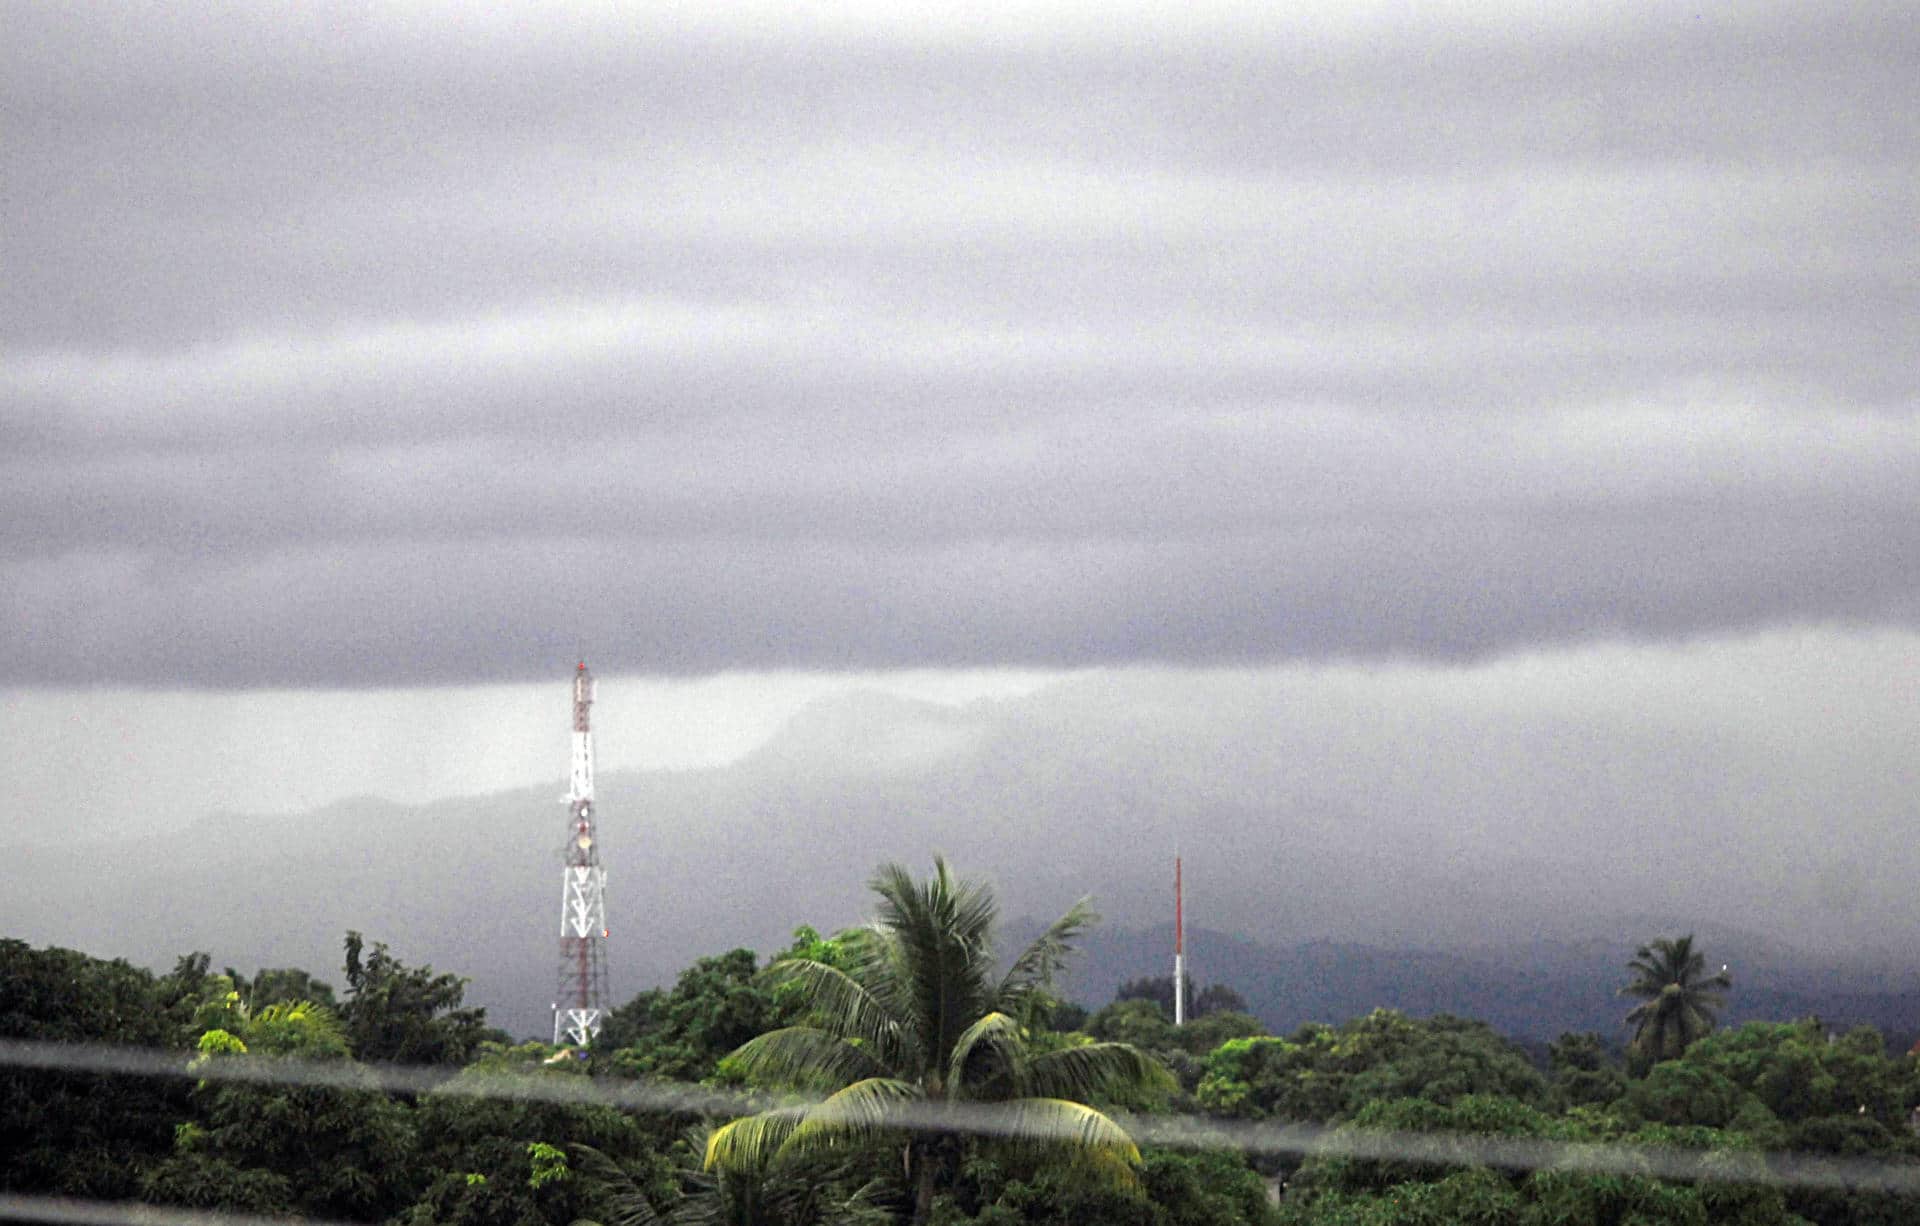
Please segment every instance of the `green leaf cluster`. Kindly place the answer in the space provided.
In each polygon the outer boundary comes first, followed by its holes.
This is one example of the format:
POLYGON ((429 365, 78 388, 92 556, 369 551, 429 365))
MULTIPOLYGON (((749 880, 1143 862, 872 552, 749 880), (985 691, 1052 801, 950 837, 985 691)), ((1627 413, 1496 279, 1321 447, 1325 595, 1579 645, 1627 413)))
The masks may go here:
POLYGON ((463 1006, 466 979, 450 974, 436 974, 430 966, 409 967, 393 957, 384 943, 375 942, 369 952, 360 933, 350 930, 344 941, 347 997, 341 1016, 354 1055, 366 1062, 461 1065, 472 1058, 485 1040, 507 1038, 486 1026, 484 1008, 463 1006))
POLYGON ((648 1077, 684 1081, 705 1081, 715 1076, 725 1056, 756 1036, 792 1017, 798 1005, 760 976, 757 957, 752 950, 735 949, 720 955, 702 958, 681 973, 671 990, 643 992, 612 1012, 593 1049, 596 1068, 622 1077, 648 1077))
POLYGON ((1347 1118, 1371 1102, 1413 1094, 1443 1104, 1468 1095, 1503 1095, 1534 1105, 1546 1101, 1548 1084, 1520 1050, 1482 1023, 1445 1015, 1417 1020, 1397 1011, 1381 1009, 1337 1027, 1310 1023, 1288 1037, 1253 1037, 1228 1040, 1207 1056, 1195 1097, 1208 1110, 1233 1118, 1328 1122, 1347 1118))

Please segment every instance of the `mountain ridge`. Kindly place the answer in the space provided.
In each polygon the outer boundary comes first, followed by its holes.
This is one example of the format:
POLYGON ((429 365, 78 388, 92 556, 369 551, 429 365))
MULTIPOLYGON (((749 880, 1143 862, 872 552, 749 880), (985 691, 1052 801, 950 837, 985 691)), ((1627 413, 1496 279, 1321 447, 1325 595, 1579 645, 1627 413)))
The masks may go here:
MULTIPOLYGON (((1688 745, 1650 745, 1648 736, 1511 711, 1423 721, 1335 686, 1102 676, 957 706, 862 693, 810 705, 756 753, 694 770, 606 772, 599 780, 600 841, 609 871, 609 967, 615 997, 670 980, 697 956, 733 947, 777 950, 800 923, 828 930, 863 916, 872 867, 893 859, 921 872, 935 852, 994 885, 1005 915, 1051 914, 1089 892, 1117 931, 1149 931, 1171 909, 1173 845, 1185 846, 1190 924, 1278 949, 1329 939, 1352 947, 1346 980, 1320 955, 1284 960, 1248 949, 1240 962, 1272 972, 1275 1018, 1404 1000, 1412 1008, 1499 1006, 1500 995, 1531 1000, 1528 974, 1610 991, 1634 945, 1655 936, 1743 927, 1775 941, 1804 934, 1816 953, 1705 938, 1712 960, 1734 962, 1738 985, 1803 997, 1908 990, 1897 960, 1823 932, 1804 846, 1763 843, 1743 812, 1741 856, 1698 855, 1715 830, 1714 793, 1685 769, 1688 745), (1571 951, 1535 941, 1580 945, 1595 932, 1617 945, 1571 951), (1517 780, 1514 763, 1527 762, 1543 779, 1517 780), (1449 975, 1478 993, 1443 992, 1449 975), (1672 864, 1707 866, 1676 877, 1672 864)), ((0 901, 0 931, 159 965, 192 948, 237 965, 297 965, 329 974, 349 927, 388 943, 399 958, 473 976, 475 996, 515 1033, 538 1033, 552 998, 557 957, 562 782, 419 802, 353 798, 302 814, 216 815, 159 835, 88 842, 54 821, 16 826, 5 855, 12 871, 0 901)), ((1892 940, 1890 905, 1863 892, 1855 909, 1892 940)), ((1901 860, 1886 850, 1868 881, 1895 883, 1901 860)), ((1155 953, 1129 974, 1166 973, 1155 953)), ((1219 951, 1195 944, 1197 972, 1219 951)))
MULTIPOLYGON (((1622 1038, 1629 1001, 1617 994, 1628 978, 1626 963, 1638 945, 1658 935, 1681 935, 1670 927, 1631 938, 1594 938, 1582 943, 1536 942, 1514 947, 1506 959, 1458 950, 1397 948, 1326 938, 1273 946, 1238 934, 1188 928, 1188 972, 1200 986, 1219 983, 1236 989, 1270 1030, 1285 1034, 1308 1022, 1336 1023, 1380 1007, 1421 1015, 1448 1013, 1480 1019, 1510 1037, 1544 1042, 1565 1031, 1595 1031, 1608 1038, 1622 1038)), ((1750 970, 1738 971, 1721 1017, 1728 1025, 1750 1020, 1793 1020, 1816 1015, 1835 1028, 1871 1023, 1891 1037, 1912 1036, 1920 1029, 1920 975, 1827 963, 1809 953, 1800 961, 1771 961, 1758 946, 1705 944, 1700 948, 1713 961, 1736 959, 1750 970)), ((1172 924, 1140 929, 1095 930, 1087 935, 1063 985, 1063 995, 1095 1010, 1109 1000, 1125 980, 1171 975, 1172 924)), ((1038 922, 1025 918, 1009 925, 1007 947, 1014 950, 1041 930, 1038 922)))

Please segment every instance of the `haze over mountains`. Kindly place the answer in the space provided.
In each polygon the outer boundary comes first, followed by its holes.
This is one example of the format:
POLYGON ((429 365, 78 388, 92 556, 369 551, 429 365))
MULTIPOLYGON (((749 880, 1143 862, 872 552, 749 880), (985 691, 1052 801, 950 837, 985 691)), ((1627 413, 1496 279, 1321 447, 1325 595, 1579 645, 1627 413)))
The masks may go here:
MULTIPOLYGON (((1617 995, 1635 939, 1597 938, 1574 942, 1540 940, 1464 949, 1385 948, 1360 943, 1320 940, 1278 947, 1223 933, 1188 931, 1189 969, 1199 984, 1223 983, 1235 988, 1270 1029, 1283 1034, 1308 1021, 1340 1021, 1385 1006, 1418 1015, 1448 1013, 1480 1019, 1509 1036, 1543 1043, 1566 1031, 1593 1031, 1618 1042, 1626 1038, 1622 1018, 1630 1003, 1617 995)), ((1695 926, 1699 948, 1733 967, 1735 986, 1721 1015, 1724 1022, 1818 1017, 1836 1028, 1872 1023, 1902 1050, 1920 1031, 1920 975, 1909 969, 1816 957, 1749 932, 1717 926, 1695 926)), ((1083 945, 1083 958, 1070 977, 1069 990, 1082 1002, 1103 1003, 1127 979, 1166 975, 1171 924, 1145 930, 1114 930, 1093 934, 1083 945)), ((1683 925, 1653 917, 1621 918, 1605 925, 1619 932, 1678 932, 1683 925)))
MULTIPOLYGON (((811 705, 758 751, 716 769, 607 775, 599 781, 602 840, 609 866, 615 997, 667 980, 695 957, 739 945, 774 950, 798 923, 829 929, 863 918, 869 870, 890 857, 921 868, 935 851, 997 883, 1009 919, 1048 917, 1090 892, 1109 922, 1090 942, 1082 996, 1097 1005, 1124 974, 1164 972, 1166 933, 1133 933, 1166 920, 1174 846, 1186 856, 1198 975, 1232 982, 1276 1025, 1353 1002, 1436 1009, 1513 996, 1531 973, 1541 1001, 1487 1019, 1524 1033, 1571 981, 1616 973, 1636 942, 1693 927, 1755 993, 1908 991, 1915 985, 1880 951, 1917 931, 1898 770, 1808 777, 1807 763, 1830 749, 1815 686, 1750 730, 1740 719, 1667 721, 1627 700, 1548 707, 1539 695, 1592 682, 1573 671, 1531 692, 1506 684, 1498 704, 1417 671, 1331 669, 1275 675, 1131 672, 1092 674, 1022 696, 950 706, 863 692, 811 705), (1434 994, 1457 984, 1456 1004, 1434 994)), ((158 964, 197 947, 236 967, 296 964, 337 980, 341 933, 352 926, 404 958, 472 976, 474 997, 515 1033, 541 1034, 551 993, 563 811, 554 785, 413 806, 360 798, 295 817, 213 816, 182 831, 99 845, 36 824, 8 853, 15 886, 0 903, 0 933, 158 964)), ((1568 1027, 1617 1015, 1616 1001, 1566 1004, 1568 1027)), ((1707 704, 1714 688, 1682 670, 1663 684, 1707 704)))

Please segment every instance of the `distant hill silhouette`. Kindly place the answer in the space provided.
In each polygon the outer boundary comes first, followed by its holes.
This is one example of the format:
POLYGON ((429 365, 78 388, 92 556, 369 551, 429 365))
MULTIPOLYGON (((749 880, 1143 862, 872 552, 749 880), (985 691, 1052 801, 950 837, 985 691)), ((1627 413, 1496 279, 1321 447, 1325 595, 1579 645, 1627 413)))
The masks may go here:
MULTIPOLYGON (((1284 1034, 1309 1021, 1337 1022, 1385 1006, 1418 1015, 1449 1013, 1478 1018, 1516 1039, 1549 1040, 1564 1031, 1595 1031, 1608 1038, 1624 1038, 1623 1016, 1630 1004, 1615 994, 1626 979, 1625 964, 1641 940, 1675 930, 1671 924, 1633 940, 1594 940, 1582 943, 1538 942, 1463 951, 1394 949, 1324 939, 1279 947, 1212 930, 1188 930, 1189 970, 1200 984, 1224 983, 1239 991, 1269 1028, 1284 1034)), ((1816 1015, 1833 1028, 1872 1023, 1891 1039, 1911 1039, 1920 1027, 1920 977, 1893 977, 1878 969, 1829 963, 1757 936, 1723 930, 1702 933, 1702 951, 1737 968, 1722 1021, 1791 1020, 1816 1015)), ((1170 972, 1172 928, 1168 925, 1141 930, 1097 929, 1085 938, 1067 985, 1068 995, 1091 1009, 1109 1002, 1122 981, 1170 972)), ((1025 921, 1009 927, 1009 946, 1038 930, 1037 924, 1025 921)))
MULTIPOLYGON (((1660 820, 1666 809, 1697 810, 1708 800, 1682 793, 1650 799, 1622 782, 1683 756, 1671 740, 1636 730, 1610 744, 1605 771, 1594 774, 1601 729, 1552 725, 1527 712, 1403 728, 1374 707, 1215 680, 1163 692, 1147 682, 1092 677, 1030 695, 951 707, 877 694, 849 694, 808 707, 758 752, 713 769, 604 774, 599 781, 601 844, 609 868, 610 974, 616 1000, 670 980, 696 957, 738 946, 778 950, 799 923, 829 930, 869 914, 868 876, 885 859, 924 869, 935 852, 994 884, 1006 915, 1052 916, 1086 893, 1110 921, 1091 938, 1081 995, 1098 1005, 1122 978, 1166 973, 1171 934, 1146 927, 1171 911, 1173 844, 1185 846, 1189 910, 1194 974, 1234 985, 1275 1026, 1343 1018, 1381 1005, 1472 1013, 1515 1035, 1617 1029, 1624 964, 1638 941, 1696 930, 1710 958, 1734 963, 1733 1016, 1807 1014, 1912 1027, 1914 981, 1873 972, 1867 958, 1810 957, 1777 940, 1804 931, 1779 886, 1766 894, 1740 874, 1779 872, 1749 823, 1753 855, 1710 862, 1720 886, 1679 896, 1646 866, 1698 862, 1683 841, 1702 825, 1660 820), (1546 779, 1581 778, 1583 786, 1477 808, 1469 777, 1485 762, 1523 762, 1546 779), (1707 921, 1748 916, 1766 897, 1772 941, 1707 921), (1611 855, 1626 820, 1634 855, 1611 855)), ((291 816, 213 815, 185 829, 91 845, 62 818, 15 822, 1 851, 0 933, 165 967, 187 950, 208 950, 219 967, 299 966, 338 982, 344 931, 387 942, 401 959, 472 977, 472 997, 514 1034, 548 1034, 558 944, 562 762, 550 785, 411 805, 366 797, 291 816)))

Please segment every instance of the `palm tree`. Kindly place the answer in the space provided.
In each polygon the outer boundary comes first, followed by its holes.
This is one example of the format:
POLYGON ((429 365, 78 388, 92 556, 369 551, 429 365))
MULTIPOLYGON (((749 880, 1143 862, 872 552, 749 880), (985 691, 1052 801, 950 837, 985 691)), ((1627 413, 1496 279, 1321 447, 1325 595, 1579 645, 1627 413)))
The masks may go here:
POLYGON ((1693 948, 1692 934, 1676 939, 1661 938, 1641 947, 1628 966, 1635 976, 1620 994, 1639 998, 1641 1002, 1628 1012, 1625 1021, 1636 1029, 1629 1049, 1648 1064, 1679 1057, 1695 1041, 1711 1032, 1717 1024, 1716 1011, 1724 1004, 1723 992, 1732 986, 1726 966, 1712 976, 1705 975, 1704 957, 1693 948))
POLYGON ((881 900, 877 920, 840 938, 847 969, 808 959, 784 959, 767 973, 794 986, 810 1007, 807 1024, 770 1031, 739 1047, 733 1057, 746 1074, 768 1083, 828 1094, 816 1105, 785 1108, 735 1120, 712 1133, 705 1152, 708 1169, 764 1170, 770 1162, 808 1154, 835 1153, 889 1137, 904 1144, 903 1167, 914 1197, 913 1222, 927 1222, 936 1190, 956 1169, 962 1141, 955 1128, 940 1128, 938 1115, 958 1103, 1003 1103, 1012 1134, 1031 1150, 1064 1156, 1117 1184, 1132 1185, 1140 1152, 1119 1124, 1079 1099, 1104 1093, 1137 1095, 1171 1087, 1171 1077, 1157 1061, 1125 1043, 1094 1043, 1037 1052, 1024 1025, 1051 1004, 1050 984, 1071 951, 1072 940, 1096 918, 1085 901, 1077 902, 998 976, 991 936, 998 911, 990 891, 978 882, 957 880, 938 858, 933 876, 922 884, 896 863, 882 866, 870 884, 881 900))
MULTIPOLYGON (((631 1176, 612 1157, 582 1142, 569 1146, 578 1164, 578 1173, 604 1214, 607 1226, 881 1226, 889 1217, 872 1203, 870 1185, 853 1186, 845 1170, 812 1172, 817 1177, 803 1180, 795 1170, 777 1165, 771 1170, 709 1172, 683 1169, 677 1172, 684 1193, 670 1213, 661 1213, 631 1176)), ((705 1152, 707 1134, 692 1134, 696 1152, 705 1152)), ((576 1219, 570 1226, 603 1226, 599 1220, 576 1219)))

